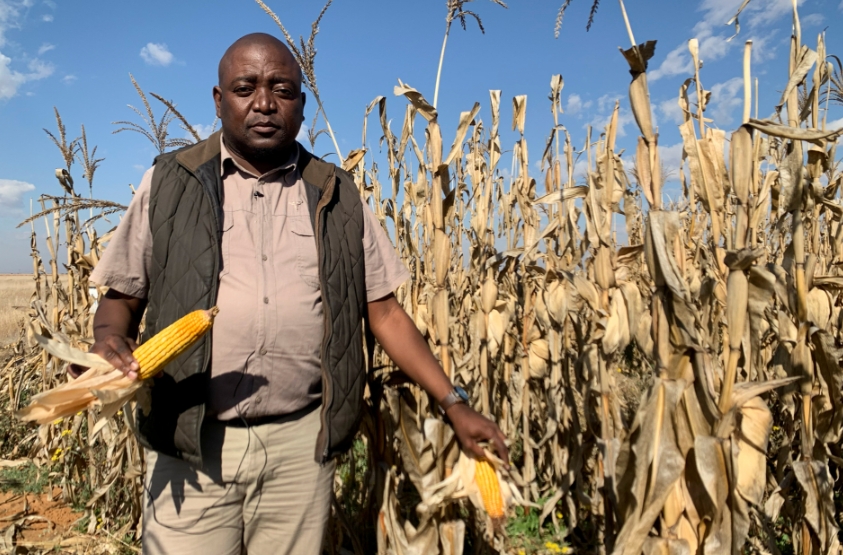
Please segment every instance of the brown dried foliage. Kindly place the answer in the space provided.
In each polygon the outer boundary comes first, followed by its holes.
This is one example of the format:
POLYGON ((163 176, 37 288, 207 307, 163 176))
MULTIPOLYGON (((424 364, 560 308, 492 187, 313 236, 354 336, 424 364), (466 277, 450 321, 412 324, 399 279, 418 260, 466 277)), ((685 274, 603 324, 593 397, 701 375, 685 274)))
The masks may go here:
MULTIPOLYGON (((783 99, 773 120, 748 119, 731 134, 718 129, 704 116, 710 94, 703 86, 696 41, 688 42, 696 67, 679 100, 684 112, 681 200, 666 207, 662 201, 664 182, 646 80, 646 65, 656 46, 652 41, 622 52, 631 67, 630 103, 640 134, 635 153, 624 156, 617 150, 618 108, 599 137, 589 131, 582 152, 588 163, 584 177, 573 174, 578 153, 560 120, 562 76, 551 78, 552 126, 536 172, 524 138, 527 97, 513 98, 512 128, 517 131, 508 179, 502 174, 501 92, 490 91, 490 122, 479 119, 479 103, 462 113, 452 142, 444 141, 435 108, 414 88, 400 82, 394 93, 407 101, 400 133, 390 130, 386 98, 377 97, 365 113, 378 115, 385 164, 377 164, 366 141, 344 161, 414 277, 397 294, 453 380, 471 392, 473 406, 497 421, 511 442, 514 483, 544 521, 567 528, 571 544, 581 552, 642 553, 776 553, 786 537, 803 553, 839 553, 843 416, 843 306, 841 177, 834 142, 840 130, 826 130, 814 85, 829 80, 823 37, 813 51, 794 33, 783 99)), ((467 539, 478 549, 507 550, 506 540, 473 509, 461 512, 447 481, 459 459, 456 444, 424 393, 407 382, 381 351, 374 351, 359 444, 344 460, 349 470, 339 479, 328 547, 336 552, 341 544, 356 553, 462 553, 467 539)), ((58 282, 54 250, 46 273, 33 240, 35 291, 30 316, 40 331, 78 344, 90 340, 90 320, 86 278, 103 240, 66 216, 67 237, 84 240, 69 261, 75 285, 69 291, 58 282), (62 300, 51 314, 42 309, 48 296, 62 300)), ((127 412, 110 427, 111 439, 62 466, 61 475, 70 491, 85 481, 103 494, 90 502, 113 520, 120 510, 138 518, 141 464, 127 412)), ((62 370, 23 339, 2 384, 27 384, 33 393, 56 382, 62 370)), ((93 416, 80 414, 73 422, 45 428, 20 451, 45 464, 68 428, 86 446, 83 429, 93 416)), ((62 220, 54 210, 47 244, 54 249, 62 220)), ((21 386, 3 385, 15 405, 21 386)))

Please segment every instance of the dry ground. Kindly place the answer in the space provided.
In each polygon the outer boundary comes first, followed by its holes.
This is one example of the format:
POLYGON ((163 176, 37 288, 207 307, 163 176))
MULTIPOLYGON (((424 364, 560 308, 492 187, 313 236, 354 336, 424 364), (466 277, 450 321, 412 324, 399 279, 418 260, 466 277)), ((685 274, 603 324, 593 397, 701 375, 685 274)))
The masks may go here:
POLYGON ((62 490, 54 486, 51 497, 46 491, 39 494, 11 491, 0 493, 0 529, 2 533, 0 540, 0 551, 18 554, 37 555, 55 554, 82 555, 126 554, 140 552, 137 548, 123 543, 116 538, 86 535, 80 532, 79 523, 84 516, 83 512, 74 510, 62 501, 62 490))
POLYGON ((0 348, 14 342, 21 330, 25 320, 25 312, 29 304, 31 295, 33 291, 33 279, 31 274, 0 274, 0 348))

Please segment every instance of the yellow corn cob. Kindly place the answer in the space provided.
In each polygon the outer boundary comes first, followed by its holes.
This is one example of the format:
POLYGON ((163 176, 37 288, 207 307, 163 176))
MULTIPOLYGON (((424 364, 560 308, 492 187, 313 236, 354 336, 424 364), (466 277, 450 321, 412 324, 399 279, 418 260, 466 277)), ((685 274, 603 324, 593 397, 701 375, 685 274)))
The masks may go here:
POLYGON ((477 460, 475 467, 475 481, 481 494, 486 512, 493 519, 498 519, 504 517, 503 501, 500 488, 500 484, 494 468, 487 460, 477 460))
POLYGON ((147 379, 153 377, 166 365, 192 345, 211 327, 214 318, 218 312, 218 308, 214 307, 209 310, 198 310, 191 312, 165 328, 139 347, 133 353, 139 364, 140 368, 138 375, 139 379, 147 379))

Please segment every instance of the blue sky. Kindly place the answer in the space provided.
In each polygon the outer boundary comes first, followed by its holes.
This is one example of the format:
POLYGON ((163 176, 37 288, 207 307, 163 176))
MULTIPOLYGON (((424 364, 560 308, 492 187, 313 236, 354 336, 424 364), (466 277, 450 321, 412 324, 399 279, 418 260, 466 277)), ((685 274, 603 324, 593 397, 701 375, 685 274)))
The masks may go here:
MULTIPOLYGON (((136 185, 157 151, 138 133, 113 134, 115 120, 137 120, 126 104, 141 105, 128 77, 131 72, 143 88, 173 100, 192 124, 208 128, 214 119, 212 93, 218 59, 230 43, 243 34, 256 31, 279 33, 273 22, 252 0, 148 1, 143 3, 67 0, 0 0, 0 157, 0 273, 31 271, 28 229, 14 227, 29 214, 29 201, 42 193, 60 194, 53 170, 64 163, 42 128, 55 131, 54 105, 61 113, 71 138, 85 125, 90 145, 98 145, 97 157, 106 157, 94 181, 94 197, 129 203, 131 183, 136 185)), ((547 97, 552 74, 564 76, 562 122, 580 146, 589 123, 601 132, 618 98, 621 102, 619 144, 631 152, 637 131, 626 101, 628 67, 616 48, 630 46, 617 2, 603 0, 590 33, 585 30, 591 0, 574 0, 566 14, 559 39, 554 39, 554 19, 563 0, 509 0, 506 10, 486 0, 477 0, 468 6, 482 17, 485 35, 469 20, 467 32, 455 24, 448 42, 438 108, 446 145, 452 140, 459 113, 481 102, 480 118, 489 121, 489 89, 501 89, 505 150, 517 137, 509 132, 512 95, 527 94, 527 138, 536 161, 552 124, 547 97)), ((785 64, 791 27, 790 0, 753 0, 741 19, 741 34, 729 43, 734 27, 725 26, 741 0, 626 0, 637 41, 658 40, 656 55, 650 63, 651 95, 661 133, 662 156, 668 167, 677 167, 681 151, 676 124, 679 115, 676 100, 680 85, 691 73, 686 41, 694 36, 700 40, 704 87, 714 93, 708 113, 725 130, 737 125, 742 107, 741 60, 744 40, 754 40, 753 74, 761 80, 761 117, 769 115, 787 79, 785 64)), ((364 108, 378 95, 386 96, 393 132, 399 132, 406 100, 391 93, 399 78, 431 99, 445 22, 445 1, 335 0, 322 21, 317 41, 316 71, 320 93, 344 154, 360 145, 364 108)), ((815 48, 817 34, 827 29, 828 52, 843 56, 843 33, 837 32, 843 9, 842 0, 800 0, 804 41, 815 48)), ((267 0, 293 35, 308 34, 322 3, 267 0)), ((369 127, 369 145, 377 145, 379 127, 374 117, 369 127)), ((843 108, 832 107, 828 119, 843 124, 843 108)), ((327 139, 320 138, 317 155, 334 150, 327 139)), ((77 191, 88 190, 76 165, 77 191)), ((315 103, 306 109, 309 125, 315 103)), ((159 116, 163 106, 150 99, 159 116)), ((174 135, 185 134, 174 125, 174 135)))

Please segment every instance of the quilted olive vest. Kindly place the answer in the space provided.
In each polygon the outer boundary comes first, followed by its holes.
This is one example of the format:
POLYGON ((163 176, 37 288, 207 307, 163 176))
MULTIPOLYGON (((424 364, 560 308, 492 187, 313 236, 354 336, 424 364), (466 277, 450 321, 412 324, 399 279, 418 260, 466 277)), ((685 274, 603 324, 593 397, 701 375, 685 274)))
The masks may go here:
MULTIPOLYGON (((322 387, 321 425, 315 456, 317 462, 324 462, 348 449, 362 416, 365 369, 363 346, 363 320, 366 308, 362 201, 350 175, 332 164, 317 159, 300 147, 299 166, 305 186, 317 249, 324 318, 324 334, 321 351, 322 387)), ((193 310, 210 308, 215 304, 218 286, 222 214, 220 164, 220 136, 218 131, 205 141, 156 158, 149 204, 149 223, 153 238, 152 258, 144 338, 149 337, 193 310)), ((154 380, 148 412, 137 410, 137 434, 145 447, 183 459, 196 467, 203 466, 200 440, 211 357, 211 336, 210 332, 164 369, 164 376, 154 380)))

